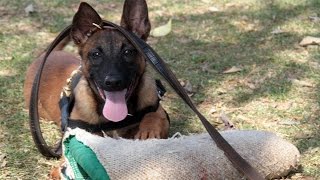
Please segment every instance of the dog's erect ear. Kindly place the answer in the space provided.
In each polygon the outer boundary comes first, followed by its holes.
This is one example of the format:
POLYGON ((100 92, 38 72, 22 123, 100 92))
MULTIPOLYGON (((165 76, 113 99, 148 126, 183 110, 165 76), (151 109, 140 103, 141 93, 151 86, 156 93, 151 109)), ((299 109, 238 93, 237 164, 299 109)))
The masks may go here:
POLYGON ((78 10, 76 14, 74 15, 72 23, 71 36, 75 43, 76 44, 83 44, 88 38, 91 34, 91 33, 95 31, 98 27, 93 24, 100 25, 102 25, 102 20, 101 18, 95 10, 88 4, 84 2, 83 1, 80 5, 78 10))
POLYGON ((145 40, 146 40, 149 35, 151 27, 148 15, 148 8, 145 0, 126 0, 124 4, 122 16, 121 21, 121 26, 128 30, 133 32, 141 38, 145 40))

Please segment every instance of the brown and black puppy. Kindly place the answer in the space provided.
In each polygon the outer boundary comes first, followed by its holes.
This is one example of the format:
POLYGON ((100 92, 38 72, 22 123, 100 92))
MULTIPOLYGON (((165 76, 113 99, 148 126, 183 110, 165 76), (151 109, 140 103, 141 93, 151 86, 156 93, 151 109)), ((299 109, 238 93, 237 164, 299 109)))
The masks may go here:
MULTIPOLYGON (((60 112, 58 103, 62 89, 70 75, 70 73, 81 65, 81 77, 73 92, 75 99, 74 105, 70 117, 72 119, 77 119, 92 124, 97 124, 104 123, 108 121, 118 122, 123 120, 129 114, 133 114, 147 107, 152 106, 158 103, 158 96, 155 81, 150 77, 146 71, 146 61, 123 35, 113 28, 107 27, 100 29, 99 25, 102 26, 102 20, 98 14, 91 6, 86 3, 81 3, 79 8, 73 19, 70 37, 78 47, 80 59, 69 53, 57 50, 51 53, 48 59, 42 75, 39 98, 39 111, 41 117, 53 121, 59 124, 60 118, 60 112)), ((168 135, 169 123, 165 112, 161 105, 153 112, 149 112, 143 116, 141 122, 118 130, 117 131, 118 136, 129 138, 145 139, 152 138, 167 138, 168 135)), ((129 31, 133 32, 144 40, 146 40, 150 31, 150 25, 147 6, 145 0, 126 0, 124 6, 121 22, 121 26, 129 31)), ((24 94, 27 106, 28 108, 32 83, 42 58, 42 56, 32 63, 28 70, 24 88, 24 94)))

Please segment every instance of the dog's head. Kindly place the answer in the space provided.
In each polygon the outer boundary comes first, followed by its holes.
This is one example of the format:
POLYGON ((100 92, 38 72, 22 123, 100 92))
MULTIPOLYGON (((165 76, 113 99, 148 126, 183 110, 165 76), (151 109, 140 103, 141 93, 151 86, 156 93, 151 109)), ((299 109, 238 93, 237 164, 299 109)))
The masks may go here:
MULTIPOLYGON (((71 37, 79 49, 79 53, 82 59, 82 70, 85 77, 93 81, 100 93, 100 95, 106 102, 103 110, 103 114, 107 119, 117 121, 121 120, 127 115, 126 98, 127 94, 131 92, 136 80, 144 73, 146 62, 134 47, 122 34, 112 27, 103 27, 103 22, 101 18, 95 10, 91 6, 86 3, 81 3, 79 8, 73 19, 71 33, 71 37)), ((150 31, 150 22, 149 22, 147 5, 145 0, 125 0, 121 22, 121 26, 127 30, 133 32, 141 38, 146 40, 150 31)))

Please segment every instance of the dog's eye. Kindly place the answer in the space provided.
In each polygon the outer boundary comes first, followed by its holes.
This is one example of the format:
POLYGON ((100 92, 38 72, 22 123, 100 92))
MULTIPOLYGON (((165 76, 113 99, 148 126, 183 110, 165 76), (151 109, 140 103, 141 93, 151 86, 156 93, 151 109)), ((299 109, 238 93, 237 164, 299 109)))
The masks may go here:
POLYGON ((103 54, 102 53, 101 51, 93 51, 89 53, 88 56, 88 57, 90 61, 93 65, 99 65, 101 63, 103 54))
POLYGON ((98 52, 94 52, 91 54, 92 58, 96 58, 94 59, 101 57, 101 53, 97 51, 98 52))
POLYGON ((133 54, 133 50, 127 49, 122 53, 126 56, 129 56, 133 54))
POLYGON ((129 63, 133 62, 135 58, 136 50, 134 49, 125 49, 122 54, 124 55, 122 55, 124 60, 129 63))

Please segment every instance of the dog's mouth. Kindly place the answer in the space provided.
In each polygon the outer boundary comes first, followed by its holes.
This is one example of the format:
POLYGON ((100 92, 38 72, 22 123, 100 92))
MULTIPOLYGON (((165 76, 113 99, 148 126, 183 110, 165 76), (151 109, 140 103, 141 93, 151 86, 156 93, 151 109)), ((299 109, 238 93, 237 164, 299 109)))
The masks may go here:
POLYGON ((134 82, 132 82, 129 87, 121 90, 115 91, 108 91, 104 90, 101 88, 96 84, 101 98, 105 101, 104 104, 102 111, 103 116, 108 120, 115 122, 118 122, 124 120, 128 114, 128 112, 127 101, 131 94, 133 90, 134 82))
POLYGON ((105 101, 102 112, 103 116, 107 119, 114 122, 118 122, 124 119, 125 119, 128 114, 128 110, 126 100, 127 89, 125 89, 118 91, 106 91, 99 88, 98 87, 100 96, 105 100, 105 101))

